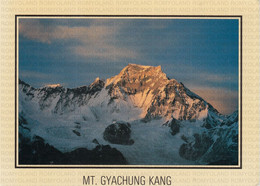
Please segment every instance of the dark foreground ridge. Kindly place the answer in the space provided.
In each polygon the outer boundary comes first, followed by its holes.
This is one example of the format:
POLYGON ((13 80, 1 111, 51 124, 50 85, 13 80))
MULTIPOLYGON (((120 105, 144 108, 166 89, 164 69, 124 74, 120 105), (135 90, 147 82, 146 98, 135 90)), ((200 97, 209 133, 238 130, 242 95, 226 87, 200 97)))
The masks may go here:
POLYGON ((35 136, 32 142, 20 138, 19 149, 19 165, 26 165, 31 164, 36 165, 124 165, 128 164, 126 160, 122 154, 116 148, 112 148, 108 145, 97 145, 93 150, 89 150, 85 148, 79 148, 70 152, 64 153, 61 152, 52 146, 47 143, 47 145, 42 138, 38 136, 35 136))
POLYGON ((150 165, 164 164, 171 165, 191 163, 201 165, 238 165, 238 148, 239 142, 238 111, 228 116, 222 115, 210 104, 202 98, 174 79, 170 79, 162 72, 161 67, 145 66, 133 64, 128 64, 119 74, 104 81, 97 78, 91 85, 74 88, 66 88, 57 84, 49 85, 39 88, 34 88, 19 79, 19 164, 56 165, 123 165, 127 164, 150 165), (77 141, 73 141, 69 152, 60 152, 70 144, 70 140, 84 140, 83 146, 77 146, 77 141), (69 140, 54 147, 52 140, 59 140, 66 139, 69 140), (85 149, 90 145, 95 145, 94 149, 85 149), (58 116, 60 122, 55 121, 58 116))

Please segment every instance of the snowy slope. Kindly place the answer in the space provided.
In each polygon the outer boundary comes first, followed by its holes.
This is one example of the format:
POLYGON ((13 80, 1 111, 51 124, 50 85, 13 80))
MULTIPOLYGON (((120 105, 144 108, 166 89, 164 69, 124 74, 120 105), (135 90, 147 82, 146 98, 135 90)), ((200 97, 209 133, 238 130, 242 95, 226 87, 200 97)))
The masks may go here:
MULTIPOLYGON (((160 66, 157 67, 129 64, 117 75, 104 81, 98 78, 90 85, 71 89, 60 86, 47 86, 40 88, 34 88, 27 84, 21 80, 19 82, 19 115, 21 122, 19 122, 19 132, 21 136, 24 136, 33 140, 33 136, 39 136, 54 147, 63 152, 68 152, 83 147, 92 150, 98 145, 96 144, 109 145, 119 150, 130 164, 159 164, 180 165, 205 164, 212 163, 214 149, 218 149, 216 144, 227 144, 226 148, 230 147, 230 143, 235 150, 237 143, 231 141, 236 138, 238 125, 235 114, 226 118, 222 115, 208 103, 200 97, 192 92, 182 84, 173 79, 168 79, 165 73, 162 72, 160 66), (119 122, 124 122, 129 124, 131 132, 131 137, 135 143, 130 145, 114 144, 104 139, 103 134, 105 129, 110 125, 119 122), (205 138, 210 143, 202 149, 196 148, 196 139, 198 142, 198 135, 201 139, 205 138), (175 125, 175 120, 177 120, 180 126, 176 136, 171 133, 175 125), (186 152, 194 152, 200 155, 192 158, 186 152)), ((219 155, 219 160, 223 160, 223 155, 219 155)), ((235 156, 235 152, 229 156, 235 156)))

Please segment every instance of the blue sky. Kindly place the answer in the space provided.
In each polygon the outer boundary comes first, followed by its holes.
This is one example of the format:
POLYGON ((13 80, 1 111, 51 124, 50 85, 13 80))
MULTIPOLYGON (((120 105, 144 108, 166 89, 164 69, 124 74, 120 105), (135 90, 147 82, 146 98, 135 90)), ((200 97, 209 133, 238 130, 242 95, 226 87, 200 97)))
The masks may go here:
POLYGON ((40 87, 46 84, 59 83, 66 87, 72 88, 84 85, 88 85, 98 77, 105 79, 118 74, 123 67, 130 63, 155 66, 160 65, 169 78, 173 78, 180 82, 209 102, 222 113, 227 114, 231 113, 237 109, 238 101, 238 19, 110 19, 35 19, 21 18, 19 21, 19 78, 25 81, 35 87, 40 87))

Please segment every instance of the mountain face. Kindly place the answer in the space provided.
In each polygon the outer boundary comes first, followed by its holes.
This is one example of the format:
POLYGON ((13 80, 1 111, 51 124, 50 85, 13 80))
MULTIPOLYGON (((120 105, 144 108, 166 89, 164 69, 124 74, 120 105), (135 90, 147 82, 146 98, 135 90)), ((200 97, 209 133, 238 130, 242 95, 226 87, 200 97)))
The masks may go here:
POLYGON ((180 83, 173 79, 169 79, 162 71, 160 66, 156 67, 129 64, 117 75, 104 81, 98 78, 90 85, 71 89, 56 85, 50 85, 40 88, 34 88, 19 79, 19 133, 22 139, 27 139, 31 144, 35 136, 41 137, 44 141, 63 153, 67 153, 78 148, 85 148, 91 151, 99 145, 108 145, 120 152, 129 164, 165 164, 180 165, 225 163, 226 164, 237 164, 238 148, 238 112, 230 116, 225 116, 221 114, 211 105, 180 83))

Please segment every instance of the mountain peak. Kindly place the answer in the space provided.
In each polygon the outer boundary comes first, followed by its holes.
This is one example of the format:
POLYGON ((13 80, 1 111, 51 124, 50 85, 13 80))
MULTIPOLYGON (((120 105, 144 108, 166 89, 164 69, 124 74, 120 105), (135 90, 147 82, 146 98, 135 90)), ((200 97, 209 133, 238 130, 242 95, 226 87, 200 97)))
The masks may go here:
POLYGON ((61 84, 57 83, 59 84, 46 84, 45 87, 52 88, 61 87, 61 84))
POLYGON ((141 65, 137 64, 129 63, 121 72, 126 70, 131 71, 141 72, 144 71, 155 71, 162 72, 161 67, 161 65, 157 66, 158 67, 150 66, 141 65))
POLYGON ((106 84, 107 86, 113 83, 113 84, 117 84, 119 82, 127 82, 131 84, 134 84, 138 82, 144 82, 148 81, 152 82, 163 81, 168 81, 168 78, 167 78, 165 73, 162 72, 161 67, 160 65, 156 67, 152 66, 147 66, 136 64, 129 63, 125 68, 123 68, 119 74, 107 80, 106 84))
MULTIPOLYGON (((183 84, 178 82, 174 79, 168 79, 165 73, 162 72, 161 66, 153 67, 155 66, 146 66, 134 64, 128 64, 118 75, 106 80, 106 82, 98 78, 90 85, 72 89, 57 88, 61 85, 50 85, 46 88, 39 89, 40 95, 44 95, 41 100, 46 100, 47 97, 54 98, 59 94, 61 95, 59 104, 64 103, 64 107, 67 107, 67 102, 71 101, 71 105, 74 105, 75 98, 81 106, 87 104, 89 99, 94 101, 89 104, 94 104, 99 103, 106 104, 110 107, 113 104, 111 108, 120 108, 123 105, 129 105, 127 108, 131 107, 138 108, 140 111, 137 118, 141 118, 145 121, 155 118, 163 117, 166 119, 174 118, 180 120, 202 120, 212 114, 220 117, 219 113, 207 102, 184 86, 183 84), (96 95, 98 100, 94 100, 96 95)), ((21 81, 19 81, 21 91, 27 94, 33 94, 33 88, 21 81)), ((57 110, 63 107, 57 106, 57 110)), ((52 102, 50 100, 47 105, 52 102)))
POLYGON ((97 77, 92 84, 96 84, 100 82, 101 81, 103 81, 98 77, 97 77))
POLYGON ((98 77, 97 77, 93 83, 90 83, 92 84, 88 87, 92 88, 96 86, 101 87, 105 86, 104 85, 104 81, 102 80, 98 77))

